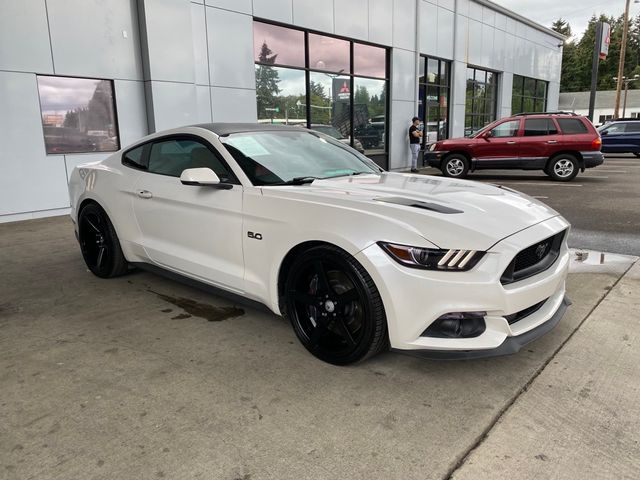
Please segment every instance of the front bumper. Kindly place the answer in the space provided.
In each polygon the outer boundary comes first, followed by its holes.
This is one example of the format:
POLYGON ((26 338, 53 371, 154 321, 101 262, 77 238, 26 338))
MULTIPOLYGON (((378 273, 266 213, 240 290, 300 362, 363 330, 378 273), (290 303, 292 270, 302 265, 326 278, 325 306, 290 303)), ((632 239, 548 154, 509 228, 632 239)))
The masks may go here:
POLYGON ((534 331, 544 333, 561 317, 565 307, 565 285, 569 264, 569 253, 565 236, 557 259, 548 269, 522 280, 502 285, 500 277, 518 252, 570 227, 559 215, 509 236, 492 246, 474 268, 465 272, 441 272, 406 268, 395 262, 378 245, 372 245, 355 256, 371 275, 382 297, 387 317, 389 336, 392 349, 411 351, 434 351, 458 355, 462 351, 485 352, 489 355, 494 355, 535 335, 534 331), (467 338, 444 338, 425 335, 425 330, 439 318, 453 312, 484 312, 485 331, 476 336, 467 338), (538 309, 509 324, 509 318, 538 304, 542 305, 538 309))
POLYGON ((564 315, 568 306, 571 305, 571 301, 564 295, 558 308, 551 318, 544 323, 520 335, 507 337, 501 345, 493 349, 481 350, 451 350, 447 351, 427 350, 403 350, 391 348, 391 350, 417 357, 431 359, 470 359, 508 355, 516 353, 523 347, 544 335, 553 329, 559 322, 564 315))
POLYGON ((604 154, 600 151, 588 151, 586 152, 580 152, 583 159, 584 164, 584 168, 592 168, 597 166, 603 164, 604 160, 604 154))
POLYGON ((439 169, 441 168, 442 160, 448 152, 446 151, 432 151, 426 150, 424 153, 424 161, 428 166, 433 167, 439 169))

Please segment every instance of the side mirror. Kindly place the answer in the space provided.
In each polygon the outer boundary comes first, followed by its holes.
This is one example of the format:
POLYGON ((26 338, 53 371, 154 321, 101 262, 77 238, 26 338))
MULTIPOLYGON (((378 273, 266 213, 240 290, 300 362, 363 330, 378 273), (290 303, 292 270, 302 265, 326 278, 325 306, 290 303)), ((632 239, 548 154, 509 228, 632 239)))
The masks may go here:
POLYGON ((599 132, 601 136, 608 135, 608 130, 604 130, 599 132))
POLYGON ((493 136, 491 130, 490 130, 483 133, 482 133, 480 137, 486 140, 487 140, 493 136))
POLYGON ((220 189, 231 189, 234 185, 227 183, 221 183, 219 178, 215 172, 209 168, 190 168, 183 171, 180 177, 181 184, 192 186, 207 186, 220 189))

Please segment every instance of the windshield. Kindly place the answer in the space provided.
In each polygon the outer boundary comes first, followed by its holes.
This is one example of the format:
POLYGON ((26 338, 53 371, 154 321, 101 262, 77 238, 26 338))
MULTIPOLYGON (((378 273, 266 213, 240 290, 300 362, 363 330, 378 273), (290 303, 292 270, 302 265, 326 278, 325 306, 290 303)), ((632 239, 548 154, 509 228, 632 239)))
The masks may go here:
POLYGON ((219 138, 254 185, 279 185, 290 183, 302 178, 320 179, 365 173, 378 173, 382 171, 373 161, 326 135, 304 130, 299 132, 295 131, 274 131, 238 133, 219 138))
POLYGON ((336 139, 341 139, 346 138, 335 127, 329 126, 319 125, 321 126, 314 126, 312 125, 310 129, 315 130, 328 135, 336 139))

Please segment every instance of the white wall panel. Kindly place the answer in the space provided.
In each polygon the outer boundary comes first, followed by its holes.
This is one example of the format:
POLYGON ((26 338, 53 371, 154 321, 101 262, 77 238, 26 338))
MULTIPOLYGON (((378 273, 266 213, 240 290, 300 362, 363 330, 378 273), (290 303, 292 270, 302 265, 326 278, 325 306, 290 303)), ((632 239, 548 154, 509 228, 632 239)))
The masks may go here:
POLYGON ((453 11, 455 7, 455 0, 438 0, 438 5, 451 11, 453 11))
POLYGON ((504 71, 514 72, 514 59, 516 50, 515 47, 515 36, 509 33, 505 33, 504 38, 504 56, 505 54, 504 63, 504 71))
POLYGON ((457 105, 453 105, 451 114, 453 119, 452 124, 452 129, 450 133, 451 138, 462 137, 464 136, 465 124, 465 104, 459 104, 457 105))
POLYGON ((234 12, 207 7, 207 23, 211 85, 241 88, 255 88, 255 78, 253 56, 253 26, 252 17, 234 12))
POLYGON ((391 65, 391 73, 392 77, 391 82, 392 99, 397 100, 414 101, 416 80, 417 76, 415 70, 415 53, 395 48, 392 52, 391 65))
POLYGON ((154 131, 158 131, 193 124, 197 122, 196 100, 196 86, 192 84, 155 81, 150 81, 150 86, 152 93, 153 106, 152 108, 154 131))
POLYGON ((470 16, 468 24, 467 51, 467 62, 476 65, 481 65, 483 56, 482 47, 482 29, 483 25, 480 21, 473 20, 470 16))
POLYGON ((349 37, 355 39, 368 40, 368 1, 364 0, 341 0, 336 4, 335 27, 335 34, 349 37))
POLYGON ((250 90, 229 88, 211 87, 211 97, 213 117, 213 122, 257 122, 256 99, 256 94, 255 90, 250 90))
POLYGON ((253 0, 253 14, 255 17, 267 19, 289 24, 293 23, 293 0, 253 0))
POLYGON ((494 37, 494 27, 487 24, 482 24, 481 28, 482 30, 481 53, 481 58, 480 65, 485 67, 492 68, 493 59, 494 37))
POLYGON ((482 5, 472 1, 470 1, 469 4, 469 18, 479 21, 482 21, 483 15, 483 9, 482 5))
POLYGON ((422 1, 419 0, 421 9, 420 14, 420 53, 428 55, 437 55, 438 33, 438 7, 434 4, 422 1))
POLYGON ((208 123, 212 122, 211 95, 210 91, 210 87, 202 85, 196 85, 196 117, 195 119, 196 123, 208 123))
POLYGON ((193 48, 194 64, 195 77, 194 78, 196 84, 203 85, 209 85, 209 77, 206 28, 205 13, 205 6, 191 3, 191 21, 193 48))
POLYGON ((559 95, 560 86, 559 82, 550 82, 548 86, 547 99, 547 111, 558 111, 559 95))
POLYGON ((334 33, 334 4, 333 0, 293 0, 293 21, 295 25, 330 33, 334 33))
POLYGON ((469 17, 470 0, 457 0, 457 13, 469 17))
POLYGON ((369 41, 388 46, 392 45, 393 35, 393 0, 369 0, 369 41))
POLYGON ((53 69, 49 38, 45 4, 43 0, 3 0, 0 12, 0 70, 8 70, 45 73, 52 73, 53 69))
POLYGON ((175 82, 186 82, 191 83, 195 82, 194 48, 191 22, 192 8, 190 2, 170 0, 143 0, 144 4, 149 67, 151 80, 161 80, 175 82))
POLYGON ((68 207, 69 203, 64 159, 62 155, 46 156, 36 78, 34 74, 7 72, 0 72, 0 103, 2 110, 0 117, 0 143, 1 147, 0 162, 0 216, 4 215, 68 207))
POLYGON ((247 14, 252 15, 252 0, 205 0, 205 4, 209 6, 220 8, 228 10, 247 14))
POLYGON ((449 59, 453 59, 453 42, 452 40, 454 36, 454 14, 452 11, 438 7, 437 51, 436 55, 442 58, 449 59))
POLYGON ((494 34, 493 51, 492 68, 501 71, 505 70, 505 38, 506 34, 503 30, 495 29, 494 34))
POLYGON ((144 83, 139 81, 115 80, 114 84, 118 125, 121 146, 125 146, 135 141, 148 134, 148 125, 146 111, 145 100, 144 83))
POLYGON ((415 18, 416 12, 415 7, 416 3, 411 1, 403 0, 394 0, 393 5, 393 46, 409 50, 415 50, 416 21, 415 18))
POLYGON ((496 13, 493 9, 489 8, 490 7, 483 6, 482 11, 482 22, 488 25, 493 26, 495 25, 495 21, 496 13))
POLYGON ((495 19, 495 28, 505 31, 506 31, 507 19, 507 17, 503 14, 502 13, 496 12, 495 19))
POLYGON ((469 32, 469 20, 467 17, 460 14, 456 14, 455 20, 457 24, 456 28, 455 49, 455 60, 467 62, 467 53, 468 43, 467 43, 469 32))
POLYGON ((514 35, 516 34, 516 20, 510 17, 507 17, 506 22, 506 31, 514 35))
POLYGON ((408 130, 411 124, 411 118, 417 114, 414 109, 414 102, 393 100, 391 104, 390 146, 389 165, 389 170, 408 169, 410 165, 410 154, 408 144, 408 130))
POLYGON ((84 0, 47 0, 55 70, 55 74, 108 78, 116 78, 136 80, 142 80, 142 67, 137 18, 136 3, 129 0, 111 0, 107 2, 91 2, 84 0))
POLYGON ((500 75, 500 87, 498 93, 498 117, 511 116, 511 108, 513 84, 513 74, 507 72, 500 75))

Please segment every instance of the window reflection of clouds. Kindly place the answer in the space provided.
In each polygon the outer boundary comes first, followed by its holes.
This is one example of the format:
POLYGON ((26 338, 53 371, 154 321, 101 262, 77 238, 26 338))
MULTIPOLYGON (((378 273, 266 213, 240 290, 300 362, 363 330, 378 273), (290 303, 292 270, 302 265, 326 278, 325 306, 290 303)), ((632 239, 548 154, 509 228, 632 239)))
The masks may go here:
POLYGON ((383 78, 385 77, 386 69, 386 60, 385 62, 386 53, 384 49, 377 47, 356 43, 354 43, 354 74, 383 78))
POLYGON ((305 64, 304 43, 304 33, 301 31, 277 26, 258 22, 254 22, 254 48, 255 62, 259 61, 259 57, 263 43, 267 44, 268 48, 272 51, 272 55, 276 55, 275 64, 295 66, 304 68, 305 64))
POLYGON ((60 112, 64 112, 82 107, 86 107, 93 95, 97 85, 101 80, 89 79, 83 79, 63 77, 48 77, 42 76, 38 78, 38 86, 42 111, 43 113, 60 112))
POLYGON ((350 71, 350 47, 348 41, 320 35, 313 34, 309 34, 309 67, 312 69, 349 73, 350 71))

